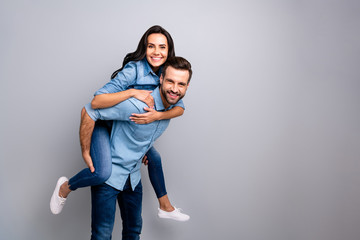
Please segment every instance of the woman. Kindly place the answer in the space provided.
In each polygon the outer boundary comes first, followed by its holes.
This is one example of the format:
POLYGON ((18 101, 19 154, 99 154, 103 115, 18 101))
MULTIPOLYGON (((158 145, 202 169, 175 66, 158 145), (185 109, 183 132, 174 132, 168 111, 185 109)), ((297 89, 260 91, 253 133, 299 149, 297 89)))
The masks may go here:
MULTIPOLYGON (((168 57, 175 56, 174 44, 170 34, 160 26, 153 26, 146 31, 142 37, 135 52, 127 54, 123 62, 123 66, 112 74, 111 81, 95 93, 95 96, 91 103, 93 108, 105 108, 113 106, 131 97, 134 97, 146 103, 150 107, 144 109, 148 112, 144 114, 133 114, 131 120, 139 124, 144 124, 163 119, 169 119, 183 115, 184 109, 183 101, 179 101, 171 110, 163 112, 158 112, 152 108, 154 103, 150 93, 154 89, 159 85, 159 78, 162 66, 166 61, 168 57)), ((94 186, 103 183, 110 177, 111 171, 111 164, 110 141, 111 121, 97 121, 93 132, 90 153, 91 156, 83 155, 85 161, 89 168, 84 169, 69 180, 65 177, 59 178, 50 202, 50 206, 52 213, 56 214, 60 213, 70 192, 75 190, 80 187, 94 186)), ((158 199, 159 203, 158 216, 162 218, 168 218, 180 221, 187 221, 190 217, 171 205, 166 191, 160 156, 153 146, 144 157, 143 162, 148 165, 149 177, 158 199)))

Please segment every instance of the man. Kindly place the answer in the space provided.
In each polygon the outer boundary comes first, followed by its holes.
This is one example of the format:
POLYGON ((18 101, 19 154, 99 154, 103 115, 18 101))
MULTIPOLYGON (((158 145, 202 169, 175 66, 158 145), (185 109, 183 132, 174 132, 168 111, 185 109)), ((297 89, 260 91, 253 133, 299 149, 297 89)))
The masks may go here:
MULTIPOLYGON (((112 172, 109 179, 104 183, 100 185, 92 187, 92 239, 111 239, 112 231, 114 223, 116 206, 116 200, 120 208, 123 224, 122 239, 139 239, 142 226, 141 210, 142 206, 142 191, 140 167, 142 158, 155 141, 165 130, 169 123, 169 120, 163 120, 157 121, 147 124, 136 124, 129 119, 132 113, 143 113, 146 104, 134 98, 131 98, 110 108, 93 110, 90 104, 86 105, 82 112, 82 119, 80 129, 80 139, 84 158, 90 158, 90 147, 91 137, 95 121, 99 119, 106 120, 114 120, 111 135, 112 172)), ((192 73, 190 62, 178 56, 173 58, 169 58, 163 69, 163 73, 160 78, 160 86, 152 92, 155 104, 154 108, 158 111, 163 111, 169 109, 181 99, 186 93, 192 73)))

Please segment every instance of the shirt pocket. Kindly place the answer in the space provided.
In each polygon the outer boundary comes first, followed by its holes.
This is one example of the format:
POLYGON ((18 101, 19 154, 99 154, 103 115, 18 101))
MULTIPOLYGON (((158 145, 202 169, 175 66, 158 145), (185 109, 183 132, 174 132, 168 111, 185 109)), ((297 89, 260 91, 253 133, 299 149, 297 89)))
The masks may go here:
POLYGON ((151 91, 155 89, 157 86, 158 85, 137 85, 133 87, 133 88, 141 90, 147 90, 151 91))
POLYGON ((158 86, 160 82, 158 77, 156 76, 151 75, 153 74, 148 74, 148 75, 141 77, 139 77, 135 80, 134 87, 137 86, 158 86))

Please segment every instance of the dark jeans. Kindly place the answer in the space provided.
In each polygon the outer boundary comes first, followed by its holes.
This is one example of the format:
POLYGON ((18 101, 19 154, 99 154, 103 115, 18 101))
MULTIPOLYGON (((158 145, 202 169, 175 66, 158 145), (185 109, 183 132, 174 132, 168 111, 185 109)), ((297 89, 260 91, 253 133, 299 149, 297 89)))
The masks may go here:
POLYGON ((142 187, 141 180, 133 192, 131 188, 129 179, 128 179, 122 192, 104 183, 103 184, 91 187, 92 205, 92 233, 91 240, 111 240, 115 218, 116 206, 116 201, 118 201, 122 220, 122 240, 139 240, 142 227, 142 219, 141 215, 142 205, 142 187))
MULTIPOLYGON (((112 123, 112 121, 106 121, 98 120, 95 124, 94 130, 92 135, 90 152, 95 170, 94 174, 90 172, 89 168, 85 168, 69 180, 70 189, 75 190, 78 188, 98 185, 103 183, 110 177, 112 164, 110 148, 110 138, 112 123)), ((167 194, 165 184, 160 155, 153 146, 146 154, 148 158, 148 171, 150 180, 157 196, 159 198, 167 194)))
POLYGON ((156 194, 157 198, 159 198, 167 194, 165 185, 165 181, 162 167, 161 158, 160 154, 157 151, 154 147, 151 147, 146 154, 146 155, 148 159, 148 172, 150 181, 156 194))
POLYGON ((70 189, 75 190, 79 188, 98 185, 103 183, 109 178, 111 174, 112 164, 110 146, 110 135, 111 131, 112 121, 96 121, 91 140, 91 145, 90 152, 95 170, 93 173, 87 168, 84 169, 71 178, 69 180, 70 189))

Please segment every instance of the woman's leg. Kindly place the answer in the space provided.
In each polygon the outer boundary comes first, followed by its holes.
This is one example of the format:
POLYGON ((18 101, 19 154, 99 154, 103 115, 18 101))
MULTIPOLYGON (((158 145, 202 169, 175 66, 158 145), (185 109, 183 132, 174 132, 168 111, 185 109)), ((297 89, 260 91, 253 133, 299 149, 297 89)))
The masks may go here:
POLYGON ((90 152, 95 170, 93 173, 87 168, 84 169, 77 174, 69 180, 65 177, 59 178, 52 196, 50 202, 50 208, 53 214, 59 214, 62 210, 68 195, 72 191, 78 189, 76 188, 91 186, 102 184, 104 182, 110 177, 112 164, 110 148, 110 135, 112 122, 106 121, 97 121, 95 124, 94 130, 92 135, 90 152))
POLYGON ((162 168, 161 157, 160 155, 154 147, 151 147, 146 154, 148 161, 148 171, 150 180, 153 187, 155 191, 157 198, 161 198, 163 196, 167 194, 165 185, 165 181, 163 172, 162 168))
POLYGON ((95 125, 92 136, 90 154, 92 158, 93 164, 96 171, 92 172, 87 167, 74 176, 67 182, 61 185, 59 193, 62 197, 66 198, 70 192, 82 187, 93 186, 101 184, 107 180, 110 176, 111 172, 111 158, 110 145, 111 121, 104 121, 100 120, 95 123, 95 125))
POLYGON ((154 189, 159 202, 159 209, 158 216, 162 218, 168 218, 173 219, 179 221, 187 221, 190 217, 182 212, 178 209, 172 206, 168 197, 165 185, 165 181, 161 161, 161 156, 153 146, 146 154, 148 162, 148 171, 150 180, 152 185, 154 189))
POLYGON ((162 168, 161 157, 160 155, 154 147, 151 147, 147 153, 146 154, 148 162, 148 172, 150 180, 159 202, 160 209, 167 211, 172 211, 175 209, 174 208, 171 204, 168 198, 166 189, 164 176, 162 168))
POLYGON ((110 146, 110 142, 111 124, 112 122, 100 120, 96 122, 92 135, 90 153, 93 163, 95 170, 93 173, 87 168, 84 169, 77 174, 69 180, 69 184, 72 191, 83 187, 98 185, 104 182, 110 177, 112 164, 110 146))

